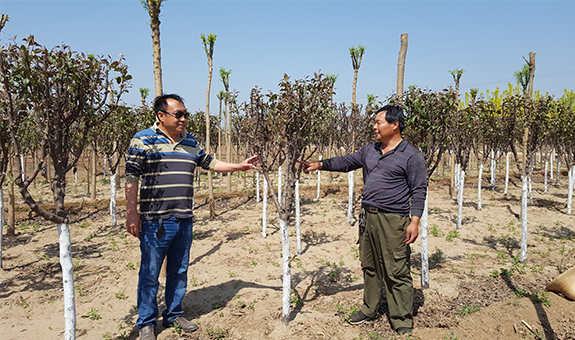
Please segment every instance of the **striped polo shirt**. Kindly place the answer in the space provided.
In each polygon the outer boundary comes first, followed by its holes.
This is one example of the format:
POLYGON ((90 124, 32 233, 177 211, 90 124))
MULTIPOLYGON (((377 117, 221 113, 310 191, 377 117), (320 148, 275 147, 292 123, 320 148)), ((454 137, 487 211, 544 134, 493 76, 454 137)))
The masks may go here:
POLYGON ((342 172, 346 172, 362 168, 363 173, 364 187, 362 198, 362 203, 371 206, 376 207, 388 212, 404 216, 414 216, 421 217, 424 207, 427 189, 427 182, 425 161, 423 156, 416 148, 403 139, 394 149, 383 155, 381 149, 381 142, 364 146, 357 152, 349 155, 323 160, 322 170, 342 172))
POLYGON ((136 183, 141 179, 140 194, 140 216, 142 220, 166 219, 171 217, 182 218, 189 218, 193 216, 193 197, 194 193, 193 186, 194 172, 197 165, 207 170, 213 170, 217 161, 200 147, 194 136, 185 131, 180 136, 176 144, 160 130, 156 123, 152 127, 135 134, 131 141, 126 157, 125 173, 127 182, 136 183))

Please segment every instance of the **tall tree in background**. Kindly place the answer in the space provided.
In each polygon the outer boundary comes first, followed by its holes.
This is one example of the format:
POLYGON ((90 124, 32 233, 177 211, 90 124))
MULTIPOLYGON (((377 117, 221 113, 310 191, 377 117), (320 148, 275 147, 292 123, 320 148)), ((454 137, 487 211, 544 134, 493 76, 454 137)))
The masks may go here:
POLYGON ((156 97, 161 96, 163 92, 162 78, 161 57, 160 34, 160 22, 159 18, 162 4, 164 0, 140 0, 144 8, 148 13, 150 17, 150 26, 152 31, 153 53, 153 64, 155 88, 156 97))
POLYGON ((405 65, 408 43, 408 34, 404 32, 401 36, 401 43, 400 50, 398 58, 398 65, 397 80, 396 95, 401 103, 402 95, 403 97, 404 79, 405 65))
POLYGON ((450 70, 449 72, 453 77, 455 84, 455 89, 457 96, 457 98, 459 98, 460 80, 462 75, 464 71, 465 70, 457 68, 453 70, 450 70))
POLYGON ((358 72, 361 65, 363 55, 365 51, 365 47, 359 44, 358 47, 349 47, 349 51, 351 58, 352 62, 352 66, 354 70, 354 74, 352 92, 352 111, 356 109, 356 92, 358 72))
POLYGON ((219 101, 219 114, 218 135, 218 145, 217 152, 220 153, 220 159, 221 157, 222 148, 221 139, 222 119, 222 101, 227 98, 226 93, 224 90, 220 90, 216 96, 219 101))
POLYGON ((1 14, 0 17, 0 31, 2 30, 6 23, 9 19, 9 16, 5 14, 1 14))
MULTIPOLYGON (((206 53, 208 66, 209 68, 206 93, 206 109, 205 113, 206 129, 206 139, 205 146, 206 152, 210 153, 210 97, 211 87, 213 68, 213 54, 215 42, 217 37, 215 34, 211 33, 206 37, 202 32, 200 36, 201 37, 205 53, 206 53)), ((215 218, 215 211, 213 187, 213 183, 212 172, 208 171, 209 204, 210 218, 215 218)))
MULTIPOLYGON (((219 71, 220 75, 220 79, 224 86, 226 94, 225 103, 226 101, 226 114, 225 118, 226 122, 226 162, 232 162, 231 157, 231 104, 231 100, 229 88, 229 76, 233 70, 226 71, 224 67, 221 67, 219 71)), ((227 187, 228 191, 231 191, 231 173, 227 173, 227 187)))

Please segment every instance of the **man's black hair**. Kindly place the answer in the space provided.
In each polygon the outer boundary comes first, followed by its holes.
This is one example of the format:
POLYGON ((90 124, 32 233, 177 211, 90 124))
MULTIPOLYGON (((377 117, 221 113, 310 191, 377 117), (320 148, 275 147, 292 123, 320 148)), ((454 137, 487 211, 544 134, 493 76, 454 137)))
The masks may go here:
POLYGON ((386 111, 385 117, 386 121, 390 124, 396 121, 398 122, 400 133, 405 129, 406 125, 405 120, 405 116, 403 111, 399 106, 391 105, 386 105, 382 107, 376 112, 376 115, 380 113, 381 112, 386 111))
POLYGON ((156 97, 154 101, 154 111, 157 116, 159 111, 164 111, 166 110, 168 105, 167 103, 167 99, 172 99, 184 104, 184 102, 183 98, 176 94, 164 94, 164 95, 156 97))

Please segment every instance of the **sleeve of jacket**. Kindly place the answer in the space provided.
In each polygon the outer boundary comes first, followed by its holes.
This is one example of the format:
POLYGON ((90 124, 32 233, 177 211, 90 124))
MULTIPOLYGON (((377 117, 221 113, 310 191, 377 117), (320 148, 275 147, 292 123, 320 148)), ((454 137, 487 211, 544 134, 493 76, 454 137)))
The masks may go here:
POLYGON ((366 145, 359 150, 355 153, 343 156, 331 158, 322 161, 323 165, 321 169, 327 171, 342 172, 347 172, 355 170, 363 167, 363 162, 366 145))
POLYGON ((421 153, 418 152, 408 159, 407 176, 407 180, 411 195, 411 215, 414 216, 421 217, 423 213, 427 194, 427 175, 424 157, 421 153))

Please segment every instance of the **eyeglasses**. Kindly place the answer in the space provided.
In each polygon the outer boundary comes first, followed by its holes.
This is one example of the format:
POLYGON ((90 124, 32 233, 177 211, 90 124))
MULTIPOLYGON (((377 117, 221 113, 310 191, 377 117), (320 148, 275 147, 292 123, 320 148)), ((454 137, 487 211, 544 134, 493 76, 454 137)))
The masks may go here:
POLYGON ((176 112, 160 111, 171 115, 174 117, 179 120, 180 119, 183 117, 187 120, 190 114, 188 111, 180 111, 176 112))

